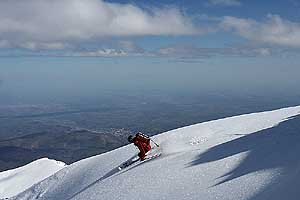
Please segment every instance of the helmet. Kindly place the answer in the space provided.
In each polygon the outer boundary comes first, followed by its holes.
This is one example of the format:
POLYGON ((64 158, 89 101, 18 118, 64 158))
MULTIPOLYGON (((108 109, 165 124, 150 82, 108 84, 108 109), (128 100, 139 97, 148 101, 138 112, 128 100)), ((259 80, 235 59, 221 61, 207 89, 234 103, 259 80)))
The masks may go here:
POLYGON ((133 136, 131 135, 128 136, 128 141, 131 143, 133 139, 133 136))

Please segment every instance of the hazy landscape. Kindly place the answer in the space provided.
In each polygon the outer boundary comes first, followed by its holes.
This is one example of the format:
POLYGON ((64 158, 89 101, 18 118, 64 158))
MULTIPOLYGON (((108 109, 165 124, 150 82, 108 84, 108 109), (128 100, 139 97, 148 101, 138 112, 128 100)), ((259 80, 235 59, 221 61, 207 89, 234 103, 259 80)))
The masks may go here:
POLYGON ((5 170, 21 166, 39 158, 46 157, 63 161, 69 164, 76 161, 114 149, 123 145, 128 144, 127 140, 127 136, 136 132, 141 131, 149 135, 153 135, 184 126, 215 119, 247 113, 273 109, 296 105, 299 103, 297 95, 293 97, 281 97, 279 100, 271 96, 258 96, 207 94, 200 94, 197 96, 188 93, 180 95, 157 94, 138 95, 112 95, 87 104, 33 104, 1 105, 0 128, 1 170, 5 170))

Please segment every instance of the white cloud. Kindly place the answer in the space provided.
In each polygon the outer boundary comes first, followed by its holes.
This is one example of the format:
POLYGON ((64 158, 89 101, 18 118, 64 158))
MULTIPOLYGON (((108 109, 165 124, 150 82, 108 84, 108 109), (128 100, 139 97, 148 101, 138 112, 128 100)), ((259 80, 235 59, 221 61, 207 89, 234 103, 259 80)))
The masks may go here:
POLYGON ((246 19, 233 17, 224 17, 221 23, 221 27, 228 31, 233 31, 239 35, 243 37, 256 42, 289 47, 300 47, 300 24, 286 20, 282 19, 279 15, 268 15, 266 21, 262 22, 258 22, 254 20, 250 19, 246 19))
POLYGON ((216 5, 231 6, 240 6, 241 4, 242 3, 238 0, 209 0, 209 4, 212 5, 216 5))
POLYGON ((199 31, 193 24, 189 18, 176 8, 161 8, 163 9, 154 8, 146 10, 130 4, 125 4, 109 3, 102 0, 29 0, 24 1, 18 0, 0 0, 0 38, 13 46, 34 49, 40 46, 46 48, 47 44, 49 48, 56 47, 61 48, 63 43, 83 41, 107 37, 117 37, 147 35, 186 35, 199 33, 199 31))
POLYGON ((205 48, 197 47, 190 45, 175 45, 171 46, 159 49, 156 53, 157 56, 175 57, 182 58, 187 58, 191 59, 198 58, 205 58, 217 56, 249 57, 265 56, 269 56, 273 54, 272 49, 268 48, 269 47, 249 46, 234 46, 230 47, 210 48, 205 48))
POLYGON ((260 55, 263 56, 269 56, 273 53, 272 52, 270 48, 258 48, 254 50, 256 51, 255 52, 260 55))
POLYGON ((128 54, 128 53, 122 50, 110 49, 99 49, 101 50, 91 51, 83 52, 75 53, 74 53, 70 56, 77 56, 94 57, 116 57, 127 56, 128 54))
POLYGON ((65 48, 69 45, 59 42, 49 42, 51 43, 43 42, 26 42, 22 43, 19 43, 17 47, 19 47, 31 50, 60 50, 65 48))
POLYGON ((125 50, 123 51, 129 52, 133 54, 140 54, 145 53, 145 50, 133 42, 128 40, 121 40, 123 41, 119 41, 118 44, 119 48, 125 50))

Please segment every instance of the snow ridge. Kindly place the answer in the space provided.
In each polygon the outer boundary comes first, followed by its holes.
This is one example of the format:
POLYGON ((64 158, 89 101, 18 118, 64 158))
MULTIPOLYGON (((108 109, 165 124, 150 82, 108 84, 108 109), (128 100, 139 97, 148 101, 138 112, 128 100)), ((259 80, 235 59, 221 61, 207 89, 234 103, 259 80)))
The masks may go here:
POLYGON ((0 198, 6 198, 14 196, 24 191, 29 188, 35 184, 52 175, 66 166, 64 162, 49 159, 47 158, 41 158, 24 166, 14 169, 5 171, 0 173, 0 198))

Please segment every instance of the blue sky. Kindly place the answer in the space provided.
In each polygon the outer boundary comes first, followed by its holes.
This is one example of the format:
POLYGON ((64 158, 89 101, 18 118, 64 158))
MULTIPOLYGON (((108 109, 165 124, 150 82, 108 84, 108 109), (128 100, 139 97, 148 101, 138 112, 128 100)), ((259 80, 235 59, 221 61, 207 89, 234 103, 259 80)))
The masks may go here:
POLYGON ((111 0, 107 2, 125 3, 133 3, 140 6, 146 6, 144 5, 158 6, 173 5, 181 8, 187 11, 190 15, 204 14, 221 17, 226 15, 240 17, 253 18, 258 20, 263 18, 269 13, 277 14, 283 16, 291 20, 299 20, 300 15, 299 14, 300 5, 299 1, 295 0, 262 0, 264 1, 256 0, 244 0, 232 1, 235 2, 239 2, 239 5, 231 5, 225 2, 233 2, 231 1, 215 1, 220 3, 214 4, 210 2, 214 1, 204 0, 187 0, 189 1, 181 0, 165 0, 161 1, 137 0, 130 0, 132 1, 124 0, 111 0))

